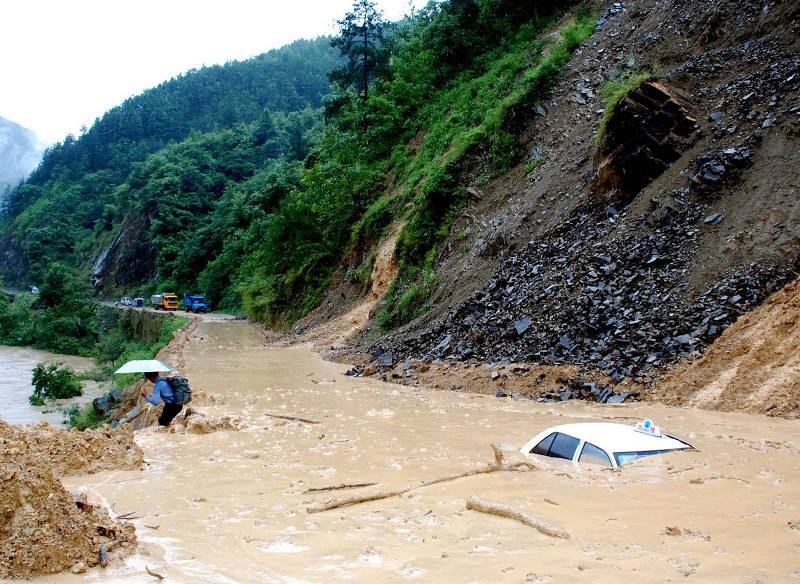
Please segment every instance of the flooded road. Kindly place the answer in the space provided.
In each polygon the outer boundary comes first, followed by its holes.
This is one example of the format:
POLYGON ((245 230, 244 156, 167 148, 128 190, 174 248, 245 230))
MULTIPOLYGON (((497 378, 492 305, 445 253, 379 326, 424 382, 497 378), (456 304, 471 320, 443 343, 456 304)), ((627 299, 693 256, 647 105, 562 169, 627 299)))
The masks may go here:
POLYGON ((54 425, 64 425, 63 409, 75 404, 82 405, 103 394, 104 390, 99 384, 91 381, 82 382, 84 392, 82 396, 65 400, 56 400, 54 405, 36 407, 29 404, 28 398, 32 392, 31 374, 37 363, 59 361, 78 371, 89 369, 94 365, 94 360, 87 358, 56 354, 25 347, 0 346, 0 409, 0 418, 15 424, 36 423, 46 421, 54 425))
POLYGON ((120 513, 135 511, 139 550, 124 565, 38 580, 44 582, 94 581, 153 582, 145 567, 175 582, 563 582, 617 582, 633 578, 638 582, 800 582, 800 426, 797 421, 646 405, 598 406, 578 403, 548 404, 411 388, 343 376, 346 366, 325 362, 307 348, 265 349, 259 333, 242 322, 203 322, 186 348, 186 373, 197 390, 225 401, 214 405, 192 404, 211 418, 229 414, 241 417, 241 429, 197 435, 145 429, 136 436, 148 463, 143 471, 108 472, 65 480, 68 489, 82 489, 120 513), (311 515, 305 509, 330 499, 389 490, 485 466, 492 458, 490 443, 519 446, 539 431, 554 424, 592 420, 630 422, 647 416, 699 450, 645 459, 617 473, 587 464, 580 469, 565 461, 537 458, 538 471, 479 475, 428 487, 397 497, 311 515), (516 521, 465 510, 465 500, 473 495, 506 504, 569 532, 570 540, 552 539, 516 521), (372 481, 376 486, 329 493, 305 493, 310 488, 372 481), (298 416, 322 422, 311 424, 266 417, 264 413, 298 416))

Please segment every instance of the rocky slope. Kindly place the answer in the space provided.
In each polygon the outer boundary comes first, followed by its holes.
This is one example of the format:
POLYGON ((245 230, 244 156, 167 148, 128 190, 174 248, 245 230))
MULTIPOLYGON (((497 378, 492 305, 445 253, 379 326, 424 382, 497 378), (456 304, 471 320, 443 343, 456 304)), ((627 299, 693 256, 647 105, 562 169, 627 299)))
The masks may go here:
POLYGON ((598 31, 577 53, 545 103, 531 105, 531 114, 516 130, 531 159, 510 173, 482 184, 480 158, 461 178, 474 197, 455 224, 435 263, 439 283, 428 314, 374 345, 376 330, 368 331, 354 344, 376 357, 376 370, 386 370, 407 358, 469 362, 529 362, 572 365, 608 375, 615 383, 627 380, 648 383, 668 365, 703 350, 742 314, 754 308, 796 275, 800 245, 800 25, 800 2, 640 0, 603 5, 598 31), (645 70, 656 72, 617 106, 600 141, 596 132, 605 107, 599 93, 606 81, 645 70))

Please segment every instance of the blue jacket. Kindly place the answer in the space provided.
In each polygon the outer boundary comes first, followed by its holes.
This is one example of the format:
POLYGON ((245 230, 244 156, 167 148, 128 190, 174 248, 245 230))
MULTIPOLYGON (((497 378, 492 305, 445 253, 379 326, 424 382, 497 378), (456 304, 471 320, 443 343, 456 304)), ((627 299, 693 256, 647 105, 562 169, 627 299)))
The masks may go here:
POLYGON ((164 377, 159 377, 155 383, 153 389, 153 395, 145 397, 147 402, 153 405, 158 405, 162 400, 166 403, 174 403, 174 394, 171 386, 164 377))

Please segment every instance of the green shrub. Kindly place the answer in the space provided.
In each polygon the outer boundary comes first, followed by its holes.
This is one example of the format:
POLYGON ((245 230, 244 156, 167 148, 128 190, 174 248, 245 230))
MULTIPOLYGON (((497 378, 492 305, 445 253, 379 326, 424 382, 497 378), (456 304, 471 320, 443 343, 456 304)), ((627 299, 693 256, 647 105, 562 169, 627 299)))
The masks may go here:
POLYGON ((38 363, 34 368, 31 379, 34 389, 29 401, 35 405, 42 405, 45 400, 66 399, 82 395, 82 386, 76 373, 69 367, 57 362, 47 363, 38 363))
POLYGON ((489 156, 492 167, 495 173, 499 175, 512 168, 514 164, 519 158, 520 152, 516 139, 507 131, 501 131, 490 141, 489 156))
POLYGON ((104 422, 98 415, 91 402, 82 407, 74 405, 69 408, 64 412, 66 420, 71 428, 81 430, 96 428, 104 422))
POLYGON ((45 402, 44 398, 40 395, 34 393, 29 396, 28 400, 31 406, 44 406, 45 402))
POLYGON ((369 241, 375 242, 383 235, 392 218, 392 210, 390 206, 390 197, 384 196, 373 202, 361 218, 356 223, 352 229, 351 241, 354 243, 369 241))

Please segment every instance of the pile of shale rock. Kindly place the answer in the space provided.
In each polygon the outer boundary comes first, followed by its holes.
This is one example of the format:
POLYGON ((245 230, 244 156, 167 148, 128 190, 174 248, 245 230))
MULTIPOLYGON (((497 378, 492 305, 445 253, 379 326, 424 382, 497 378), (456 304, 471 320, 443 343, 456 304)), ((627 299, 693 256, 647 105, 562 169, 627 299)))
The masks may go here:
POLYGON ((731 181, 749 163, 750 149, 745 145, 707 152, 697 156, 689 185, 652 201, 650 212, 642 219, 608 205, 601 213, 589 208, 580 209, 547 236, 531 243, 506 259, 487 284, 418 336, 393 345, 375 347, 376 366, 389 367, 400 358, 526 362, 590 365, 605 372, 616 382, 629 378, 648 379, 652 369, 673 362, 706 346, 742 314, 756 306, 793 277, 789 266, 751 263, 697 294, 687 294, 686 276, 690 262, 695 261, 696 240, 704 230, 715 229, 726 220, 723 213, 706 213, 715 191, 731 181))

